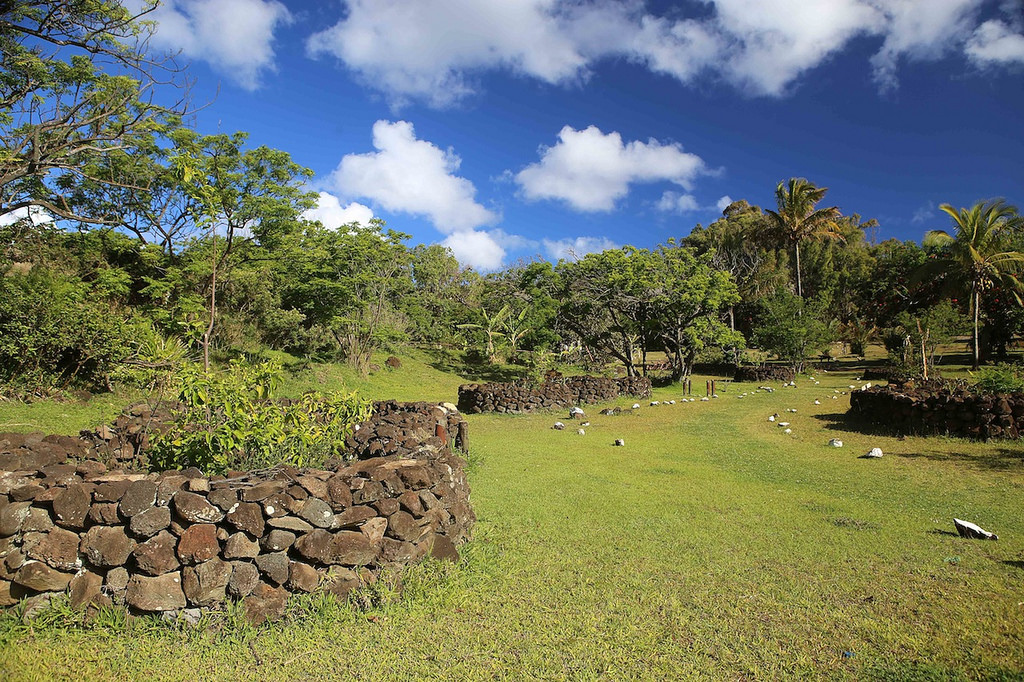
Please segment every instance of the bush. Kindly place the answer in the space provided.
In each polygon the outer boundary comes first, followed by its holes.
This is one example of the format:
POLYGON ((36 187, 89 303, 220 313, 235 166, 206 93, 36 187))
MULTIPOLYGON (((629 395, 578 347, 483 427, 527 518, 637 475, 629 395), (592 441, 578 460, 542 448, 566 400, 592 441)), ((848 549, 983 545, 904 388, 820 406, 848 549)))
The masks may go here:
POLYGON ((975 390, 984 393, 1003 393, 1024 392, 1024 368, 1017 365, 999 364, 982 368, 971 373, 975 383, 975 390))
POLYGON ((824 299, 804 300, 784 289, 778 289, 773 296, 761 300, 760 322, 752 334, 751 343, 758 348, 775 354, 798 372, 802 372, 807 359, 817 354, 831 343, 834 331, 826 320, 829 301, 824 299))
POLYGON ((134 341, 148 324, 129 311, 102 299, 80 279, 33 267, 26 274, 0 272, 0 381, 35 387, 104 387, 108 385, 111 371, 136 351, 134 341))
POLYGON ((339 453, 354 426, 370 417, 371 403, 352 394, 307 394, 295 401, 279 401, 272 399, 273 388, 280 374, 280 366, 275 363, 251 364, 235 359, 224 372, 206 372, 197 366, 187 366, 179 374, 179 398, 181 405, 172 428, 156 438, 150 457, 152 465, 163 468, 179 468, 195 466, 207 474, 222 473, 230 469, 252 469, 287 464, 299 467, 321 465, 326 459, 339 453))

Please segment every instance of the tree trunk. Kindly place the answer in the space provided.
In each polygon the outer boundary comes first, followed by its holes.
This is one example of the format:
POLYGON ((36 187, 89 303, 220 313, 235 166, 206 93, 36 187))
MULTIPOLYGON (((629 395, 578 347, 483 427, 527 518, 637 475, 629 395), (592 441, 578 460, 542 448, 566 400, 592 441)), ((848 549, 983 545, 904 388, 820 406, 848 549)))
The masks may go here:
POLYGON ((930 329, 928 331, 924 331, 920 322, 920 320, 916 320, 921 342, 921 356, 924 380, 928 380, 928 358, 926 354, 926 346, 930 329))
POLYGON ((213 253, 211 280, 210 307, 209 323, 203 337, 204 370, 208 373, 210 370, 210 362, 209 351, 210 341, 214 327, 216 304, 217 264, 216 241, 216 232, 214 228, 212 237, 213 253))
POLYGON ((800 268, 800 259, 799 242, 795 242, 795 248, 796 272, 797 284, 797 289, 798 297, 802 299, 803 295, 802 292, 802 284, 800 268))
POLYGON ((980 292, 976 287, 973 293, 974 321, 974 358, 973 369, 978 370, 980 366, 979 321, 980 292))

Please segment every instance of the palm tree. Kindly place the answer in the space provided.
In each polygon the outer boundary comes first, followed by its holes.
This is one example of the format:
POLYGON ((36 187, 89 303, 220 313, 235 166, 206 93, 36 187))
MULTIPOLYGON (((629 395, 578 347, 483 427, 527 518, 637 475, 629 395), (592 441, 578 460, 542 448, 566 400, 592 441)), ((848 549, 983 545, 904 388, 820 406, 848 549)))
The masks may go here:
POLYGON ((802 241, 825 239, 844 239, 836 222, 842 215, 837 207, 818 209, 814 207, 825 195, 827 188, 820 188, 802 178, 792 178, 787 182, 781 182, 777 185, 776 196, 778 211, 766 210, 765 214, 769 217, 769 231, 776 237, 791 245, 795 252, 797 291, 799 297, 803 298, 800 262, 800 245, 802 241))
POLYGON ((940 281, 944 294, 968 295, 973 318, 974 346, 974 370, 980 366, 979 327, 979 312, 982 292, 997 286, 1002 286, 1009 290, 1018 304, 1022 304, 1023 286, 1017 275, 1024 267, 1024 253, 1009 249, 1009 232, 1023 224, 1016 207, 1008 205, 1003 199, 979 202, 972 207, 956 209, 947 203, 939 207, 954 220, 955 234, 951 235, 943 230, 929 231, 925 237, 925 242, 943 249, 939 254, 930 258, 914 275, 914 282, 928 279, 940 281))

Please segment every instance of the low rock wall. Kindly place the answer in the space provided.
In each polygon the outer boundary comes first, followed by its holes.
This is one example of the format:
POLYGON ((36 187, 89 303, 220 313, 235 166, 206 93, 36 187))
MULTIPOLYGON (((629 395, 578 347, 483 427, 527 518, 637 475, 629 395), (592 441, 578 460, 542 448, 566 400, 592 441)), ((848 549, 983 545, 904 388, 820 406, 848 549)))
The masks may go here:
MULTIPOLYGON (((28 598, 30 608, 66 591, 76 608, 122 603, 139 612, 161 612, 216 606, 228 599, 243 600, 245 611, 254 624, 281 616, 288 593, 327 590, 340 596, 377 579, 382 569, 412 563, 428 555, 457 560, 456 546, 469 538, 474 521, 462 460, 451 447, 468 448, 465 422, 452 405, 386 402, 348 439, 357 461, 331 460, 321 470, 284 467, 254 472, 230 472, 225 476, 205 476, 196 469, 152 473, 127 471, 109 466, 121 463, 126 435, 151 415, 129 414, 120 426, 106 427, 98 446, 88 437, 0 434, 0 607, 28 598)), ((138 449, 130 461, 140 460, 138 449)))
POLYGON ((941 434, 979 439, 1002 438, 1019 438, 1024 424, 1024 394, 975 395, 964 390, 934 384, 922 386, 909 382, 905 384, 891 384, 852 391, 850 412, 871 423, 889 427, 901 433, 916 434, 941 434))
POLYGON ((551 408, 608 401, 623 395, 646 397, 651 395, 651 381, 645 377, 610 378, 582 376, 561 378, 539 384, 531 384, 526 382, 471 384, 460 386, 458 409, 466 413, 498 412, 503 413, 519 413, 551 408))
POLYGON ((795 373, 792 367, 775 365, 769 365, 765 366, 737 366, 733 381, 740 382, 755 382, 778 381, 788 382, 794 380, 795 373))
POLYGON ((872 381, 886 381, 892 383, 898 382, 903 383, 909 379, 907 371, 900 371, 893 367, 886 367, 873 367, 865 368, 861 373, 862 379, 872 381))

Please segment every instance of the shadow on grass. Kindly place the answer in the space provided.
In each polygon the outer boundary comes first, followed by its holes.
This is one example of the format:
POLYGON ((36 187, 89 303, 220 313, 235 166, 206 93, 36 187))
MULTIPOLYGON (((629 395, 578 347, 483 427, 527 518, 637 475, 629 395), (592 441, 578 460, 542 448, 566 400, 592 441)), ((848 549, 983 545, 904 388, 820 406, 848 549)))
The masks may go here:
POLYGON ((1024 450, 1001 447, 996 447, 984 452, 976 453, 969 453, 935 449, 912 453, 900 453, 895 456, 910 459, 925 459, 938 462, 964 462, 983 468, 995 470, 1004 470, 1024 468, 1024 450))
POLYGON ((824 428, 829 430, 863 434, 894 437, 900 434, 893 429, 868 422, 847 412, 841 413, 832 413, 813 415, 814 418, 824 423, 824 428))
POLYGON ((1017 569, 1024 570, 1024 560, 1006 560, 1001 562, 1003 564, 1017 569))
POLYGON ((940 529, 933 529, 927 532, 930 534, 945 536, 960 537, 958 533, 951 531, 940 529))
MULTIPOLYGON (((893 456, 910 459, 925 459, 938 462, 964 462, 983 468, 995 470, 1004 470, 1024 468, 1024 446, 1010 447, 989 443, 983 451, 971 453, 956 450, 957 441, 937 441, 933 447, 925 448, 913 453, 898 453, 893 456)), ((888 437, 899 437, 902 433, 891 428, 868 422, 855 415, 847 413, 814 414, 814 418, 824 423, 824 428, 828 430, 888 437)), ((938 439, 942 436, 933 436, 929 438, 938 439)))
POLYGON ((427 364, 434 369, 444 372, 454 374, 468 381, 475 382, 510 382, 524 377, 527 372, 526 368, 507 365, 492 365, 485 363, 473 363, 460 358, 444 357, 432 357, 427 364))

